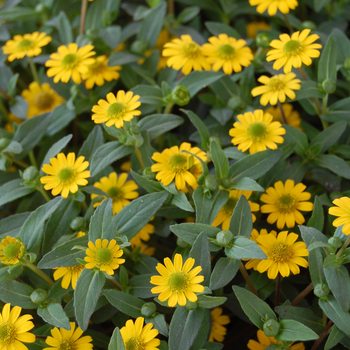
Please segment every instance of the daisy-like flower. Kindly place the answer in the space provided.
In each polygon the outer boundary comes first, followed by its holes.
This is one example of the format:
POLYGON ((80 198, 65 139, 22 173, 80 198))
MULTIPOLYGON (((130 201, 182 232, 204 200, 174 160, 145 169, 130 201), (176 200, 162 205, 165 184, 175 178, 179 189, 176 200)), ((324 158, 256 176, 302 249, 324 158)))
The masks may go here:
POLYGON ((148 223, 129 241, 131 244, 132 248, 136 247, 141 245, 142 241, 147 241, 150 239, 150 235, 154 233, 155 232, 155 228, 153 224, 148 223))
POLYGON ((21 59, 26 56, 31 57, 38 56, 42 51, 41 47, 46 46, 50 41, 51 43, 52 38, 44 33, 35 32, 31 34, 15 35, 13 39, 7 41, 2 48, 4 54, 9 54, 8 59, 11 63, 15 59, 21 59))
MULTIPOLYGON (((112 199, 113 209, 113 214, 116 214, 124 207, 131 202, 129 201, 136 198, 140 195, 136 191, 138 188, 137 184, 132 180, 126 182, 128 175, 127 173, 121 173, 118 179, 116 171, 110 174, 108 178, 106 176, 101 178, 99 182, 96 182, 93 186, 100 189, 106 193, 112 199)), ((91 200, 99 196, 96 194, 91 194, 91 200)), ((102 201, 94 204, 93 205, 94 208, 101 204, 103 200, 102 201)))
POLYGON ((0 315, 0 349, 7 350, 29 350, 23 343, 34 343, 36 338, 34 334, 27 332, 35 326, 30 320, 34 318, 29 314, 19 317, 21 312, 22 308, 18 306, 14 306, 11 311, 11 304, 7 302, 4 306, 0 315))
MULTIPOLYGON (((283 103, 282 108, 283 112, 288 125, 292 126, 300 130, 302 130, 301 125, 300 127, 301 120, 300 115, 297 110, 293 110, 292 104, 287 103, 283 103)), ((271 107, 267 109, 266 108, 265 113, 269 113, 273 117, 273 121, 277 121, 283 124, 284 122, 279 107, 271 107)))
POLYGON ((282 229, 286 226, 290 228, 294 227, 296 223, 300 225, 306 221, 300 211, 313 211, 313 203, 306 201, 311 198, 311 194, 303 191, 307 188, 304 184, 300 183, 295 186, 293 180, 288 179, 284 184, 280 181, 276 182, 273 187, 269 187, 259 200, 267 204, 261 205, 261 213, 270 213, 266 221, 270 224, 277 222, 277 228, 282 229))
MULTIPOLYGON (((274 337, 267 337, 262 330, 258 330, 257 333, 257 337, 258 341, 257 341, 250 339, 247 345, 248 349, 253 350, 264 350, 270 346, 271 345, 277 344, 281 344, 281 342, 276 340, 274 337)), ((305 347, 303 343, 298 343, 296 344, 290 344, 289 346, 290 350, 305 350, 305 347)))
POLYGON ((68 289, 70 284, 72 285, 73 290, 75 290, 77 280, 85 267, 84 265, 76 265, 74 266, 63 267, 55 268, 55 270, 56 270, 53 275, 55 281, 63 277, 61 283, 62 288, 67 289, 68 289))
POLYGON ((108 61, 108 57, 104 55, 103 56, 99 56, 95 58, 95 62, 88 66, 88 71, 82 75, 82 79, 85 80, 85 85, 86 89, 92 89, 95 84, 98 86, 102 86, 105 81, 110 81, 118 79, 121 75, 117 72, 123 67, 119 66, 107 66, 108 61))
MULTIPOLYGON (((222 224, 222 230, 228 230, 229 228, 231 217, 238 201, 242 194, 247 199, 250 206, 251 212, 259 211, 259 204, 252 202, 248 200, 252 193, 252 191, 230 190, 229 193, 229 197, 225 205, 221 208, 213 222, 212 226, 216 227, 222 224)), ((256 220, 256 216, 252 212, 252 219, 254 223, 256 220)))
POLYGON ((165 44, 162 54, 164 57, 168 57, 167 62, 167 66, 171 67, 175 70, 180 70, 182 67, 182 74, 187 75, 193 70, 199 71, 206 70, 211 70, 211 65, 203 54, 202 48, 196 43, 192 40, 191 36, 186 34, 187 35, 181 35, 181 39, 177 38, 173 39, 172 41, 165 44))
POLYGON ((125 326, 120 329, 121 336, 122 336, 124 344, 126 350, 159 350, 157 348, 160 344, 160 340, 155 337, 159 334, 158 330, 152 329, 154 324, 150 323, 144 326, 144 317, 138 317, 135 321, 135 325, 132 320, 128 320, 125 325, 125 326))
POLYGON ((14 265, 18 263, 19 261, 23 256, 25 252, 25 248, 21 240, 17 238, 12 238, 11 236, 7 236, 7 237, 2 239, 0 245, 0 262, 5 265, 14 265))
POLYGON ((71 43, 67 46, 62 45, 58 47, 58 53, 54 53, 50 55, 51 60, 48 60, 45 64, 46 67, 50 67, 47 72, 47 77, 54 77, 53 81, 57 83, 60 81, 67 83, 71 77, 75 84, 80 84, 82 80, 82 75, 88 72, 88 66, 94 63, 95 60, 91 56, 95 55, 94 48, 92 45, 86 45, 80 48, 79 49, 76 43, 71 43))
POLYGON ((153 256, 155 252, 155 247, 152 247, 146 244, 141 241, 139 245, 134 247, 132 251, 135 252, 139 247, 140 249, 139 253, 142 254, 149 256, 153 256))
POLYGON ((234 127, 229 131, 229 135, 233 137, 231 141, 234 145, 238 145, 238 150, 244 152, 249 149, 250 154, 266 150, 268 148, 273 150, 277 149, 277 143, 283 143, 284 139, 280 136, 286 133, 280 122, 274 121, 272 115, 261 110, 255 110, 254 113, 248 112, 237 116, 239 122, 235 122, 233 125, 234 127))
POLYGON ((290 12, 290 10, 294 10, 298 5, 298 1, 296 0, 249 0, 249 5, 254 6, 258 5, 256 11, 262 14, 268 9, 268 13, 271 17, 272 16, 276 14, 277 10, 280 10, 281 13, 286 14, 290 12))
POLYGON ((48 83, 40 85, 36 82, 32 82, 29 86, 28 90, 22 90, 22 96, 28 103, 29 109, 28 107, 27 117, 30 118, 43 113, 51 111, 57 106, 66 101, 52 89, 48 83))
POLYGON ((45 339, 46 344, 50 346, 43 349, 44 350, 92 350, 94 345, 90 343, 94 340, 89 336, 85 336, 81 337, 83 332, 80 328, 76 326, 75 322, 70 322, 71 329, 69 331, 67 330, 55 327, 51 331, 51 336, 49 336, 45 339))
POLYGON ((257 243, 266 255, 267 259, 260 261, 256 268, 256 270, 262 273, 266 271, 269 279, 275 279, 279 272, 282 277, 288 277, 291 272, 295 275, 300 273, 299 265, 306 268, 308 267, 308 261, 301 257, 310 255, 304 242, 296 242, 298 235, 292 232, 288 235, 288 231, 281 231, 276 238, 273 234, 262 235, 257 238, 257 243))
POLYGON ((118 269, 119 265, 123 264, 125 261, 125 259, 119 259, 123 254, 123 252, 116 243, 116 240, 112 239, 111 241, 98 239, 95 241, 95 245, 92 241, 87 242, 89 247, 86 251, 86 257, 83 259, 88 263, 84 266, 88 269, 96 268, 101 271, 105 271, 109 275, 114 275, 114 270, 118 269))
POLYGON ((260 105, 266 106, 268 102, 272 105, 276 105, 278 101, 284 103, 286 99, 286 96, 293 100, 296 96, 294 90, 300 90, 301 86, 300 85, 301 82, 300 79, 293 79, 297 76, 293 73, 285 74, 279 74, 274 76, 270 78, 264 75, 259 77, 258 81, 264 85, 253 88, 251 92, 253 97, 260 95, 262 95, 260 99, 260 105))
POLYGON ((180 254, 176 254, 174 258, 174 265, 169 258, 164 258, 164 264, 158 263, 156 267, 161 276, 152 276, 150 282, 152 284, 157 285, 150 291, 155 294, 160 293, 158 297, 161 302, 168 300, 168 307, 174 307, 178 304, 181 306, 185 306, 187 302, 187 299, 192 302, 197 302, 197 295, 194 293, 202 293, 204 290, 204 286, 198 284, 204 281, 204 276, 197 276, 202 269, 200 266, 193 268, 195 261, 193 258, 188 258, 183 265, 183 259, 180 254))
POLYGON ((248 38, 255 39, 259 31, 267 31, 271 30, 271 26, 265 22, 259 21, 261 22, 251 22, 246 25, 246 29, 247 35, 248 38))
POLYGON ((85 170, 89 165, 89 161, 84 161, 85 157, 81 156, 75 160, 75 153, 72 152, 66 157, 63 153, 59 153, 56 157, 50 159, 50 165, 44 163, 42 171, 50 176, 44 176, 40 178, 41 183, 45 185, 45 190, 52 190, 52 195, 57 196, 60 192, 63 198, 67 198, 69 193, 76 193, 78 190, 78 185, 85 186, 88 182, 86 178, 90 177, 90 172, 85 170))
POLYGON ((313 42, 320 38, 315 34, 308 36, 311 30, 309 29, 304 29, 301 33, 298 31, 293 33, 291 37, 287 34, 282 34, 279 36, 280 40, 272 40, 270 44, 272 48, 267 54, 266 60, 269 62, 274 60, 273 69, 278 70, 282 67, 284 67, 284 72, 287 73, 291 72, 292 67, 298 68, 302 67, 302 62, 308 66, 312 64, 311 58, 316 58, 320 56, 320 52, 316 49, 321 49, 322 45, 313 42))
POLYGON ((202 51, 205 56, 207 56, 207 61, 213 64, 212 69, 217 72, 222 67, 225 74, 232 74, 232 71, 237 72, 235 73, 242 71, 242 66, 245 67, 249 66, 254 57, 250 48, 246 46, 246 41, 242 39, 237 40, 237 39, 230 37, 226 34, 219 34, 218 38, 214 36, 208 39, 209 43, 204 44, 202 47, 202 51))
POLYGON ((217 341, 218 342, 223 342, 227 331, 224 325, 226 325, 230 323, 230 318, 226 315, 222 315, 223 309, 219 307, 218 307, 211 310, 211 319, 212 320, 210 336, 208 341, 211 342, 217 341))
POLYGON ((118 128, 123 127, 125 121, 130 121, 133 117, 141 114, 141 111, 135 109, 142 104, 137 100, 141 97, 138 95, 133 96, 133 92, 130 91, 125 94, 125 91, 121 90, 118 91, 116 96, 112 93, 108 93, 105 100, 100 99, 98 102, 98 105, 94 105, 92 109, 93 114, 92 119, 96 124, 105 123, 107 127, 114 125, 118 128))
POLYGON ((350 198, 348 197, 343 197, 336 199, 332 202, 335 206, 329 208, 329 214, 335 216, 339 217, 332 222, 333 226, 336 227, 343 225, 342 231, 345 235, 349 235, 350 233, 350 198))
POLYGON ((156 179, 162 183, 165 186, 169 185, 175 178, 175 185, 178 190, 182 190, 186 189, 186 182, 194 189, 198 186, 196 179, 200 176, 202 169, 200 162, 197 158, 188 153, 182 152, 183 151, 187 151, 198 156, 202 161, 207 161, 206 153, 197 147, 191 147, 191 144, 186 142, 181 144, 180 149, 178 146, 174 146, 169 149, 165 149, 162 153, 156 152, 152 155, 152 159, 158 163, 151 165, 151 172, 157 172, 156 179))

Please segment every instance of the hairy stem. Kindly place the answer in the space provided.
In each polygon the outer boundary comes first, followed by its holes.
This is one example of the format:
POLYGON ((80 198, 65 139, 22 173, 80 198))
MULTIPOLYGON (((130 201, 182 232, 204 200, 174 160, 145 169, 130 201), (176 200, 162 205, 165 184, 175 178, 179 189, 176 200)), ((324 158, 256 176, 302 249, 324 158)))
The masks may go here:
POLYGON ((249 275, 242 262, 240 264, 240 270, 242 274, 242 275, 246 282, 251 292, 256 295, 256 296, 260 298, 260 297, 249 276, 249 275))
POLYGON ((40 82, 36 67, 31 57, 28 57, 29 64, 31 71, 32 74, 35 81, 40 85, 40 82))
POLYGON ((278 273, 276 281, 276 285, 275 298, 275 307, 279 306, 280 293, 281 287, 281 275, 282 274, 278 273))
POLYGON ((139 148, 135 147, 135 153, 138 160, 140 164, 140 165, 142 168, 143 169, 145 168, 142 158, 141 152, 140 152, 139 148))
POLYGON ((302 300, 313 290, 313 286, 312 281, 296 298, 292 301, 291 306, 295 306, 302 300))
POLYGON ((82 0, 81 9, 80 27, 79 33, 80 35, 84 34, 85 21, 86 17, 87 10, 88 0, 82 0))
POLYGON ((281 105, 280 101, 278 101, 278 106, 282 119, 284 124, 288 125, 288 123, 285 116, 284 111, 282 107, 282 103, 281 105))
POLYGON ((52 286, 56 283, 52 280, 52 279, 36 266, 30 262, 26 260, 23 265, 27 267, 33 271, 35 273, 49 285, 52 286))

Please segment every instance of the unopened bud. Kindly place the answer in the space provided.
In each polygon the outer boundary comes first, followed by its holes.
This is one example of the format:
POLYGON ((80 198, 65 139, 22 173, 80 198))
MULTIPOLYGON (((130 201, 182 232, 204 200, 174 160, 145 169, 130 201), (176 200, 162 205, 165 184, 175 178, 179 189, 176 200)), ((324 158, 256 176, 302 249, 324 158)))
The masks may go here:
POLYGON ((48 293, 44 290, 40 288, 37 289, 31 293, 30 297, 32 302, 36 304, 41 304, 45 301, 47 294, 48 293))
POLYGON ((336 82, 330 79, 325 79, 322 83, 322 90, 327 93, 330 94, 334 93, 336 89, 336 82))
POLYGON ((180 106, 182 106, 187 105, 190 101, 191 97, 189 92, 187 88, 184 86, 177 86, 173 89, 172 94, 172 101, 176 104, 180 106))
POLYGON ((344 62, 344 68, 348 70, 350 70, 350 58, 347 58, 344 62))
POLYGON ((28 181, 32 181, 36 180, 39 175, 39 171, 33 166, 29 166, 31 167, 26 168, 23 173, 22 176, 23 180, 28 181))
POLYGON ((138 54, 143 55, 145 51, 146 51, 148 47, 148 43, 146 40, 142 39, 141 39, 133 42, 130 48, 130 51, 136 54, 138 54))
POLYGON ((343 242, 340 238, 336 237, 330 237, 328 240, 328 244, 329 244, 334 247, 336 248, 340 248, 343 244, 343 242))
POLYGON ((269 337, 273 337, 277 335, 280 329, 280 323, 275 320, 271 319, 267 321, 266 321, 263 326, 263 330, 266 336, 269 337))
POLYGON ((153 302, 150 302, 146 303, 142 306, 141 311, 142 316, 147 317, 151 317, 156 311, 156 306, 153 302))
POLYGON ((71 221, 70 226, 71 229, 75 231, 77 231, 83 228, 83 227, 85 223, 85 221, 83 217, 79 217, 79 216, 77 217, 71 221))
POLYGON ((242 105, 242 100, 240 96, 234 96, 230 98, 227 105, 228 108, 234 110, 238 108, 242 105))
POLYGON ((219 184, 218 180, 215 175, 211 174, 209 174, 205 179, 205 187, 212 191, 217 190, 219 186, 219 184))
POLYGON ((259 33, 256 38, 256 42, 257 46, 261 47, 266 49, 270 47, 271 37, 266 33, 259 33))
POLYGON ((219 245, 224 246, 224 247, 229 245, 233 240, 234 239, 234 235, 229 231, 228 230, 224 230, 219 232, 218 232, 216 236, 216 241, 219 245))
POLYGON ((311 21, 307 20, 309 21, 306 21, 302 22, 301 26, 301 30, 306 29, 310 29, 312 31, 317 29, 317 27, 315 23, 311 21))
POLYGON ((324 283, 320 283, 316 285, 314 289, 314 293, 317 297, 322 298, 323 298, 327 297, 330 291, 328 285, 324 283))
POLYGON ((11 141, 11 139, 3 137, 3 138, 0 139, 0 150, 2 150, 6 148, 9 144, 11 141))

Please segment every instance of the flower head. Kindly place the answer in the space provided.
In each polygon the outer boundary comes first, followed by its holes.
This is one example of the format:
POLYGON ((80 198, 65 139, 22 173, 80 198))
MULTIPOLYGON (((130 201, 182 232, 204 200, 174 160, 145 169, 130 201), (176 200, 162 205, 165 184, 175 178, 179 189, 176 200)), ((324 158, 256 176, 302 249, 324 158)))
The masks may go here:
POLYGON ((125 261, 125 259, 119 259, 123 254, 123 250, 120 249, 118 245, 116 245, 116 240, 112 239, 111 241, 98 239, 95 241, 95 245, 92 241, 87 242, 89 247, 86 251, 86 257, 83 259, 88 263, 84 266, 88 269, 97 268, 102 271, 104 271, 109 275, 114 275, 114 270, 118 269, 119 265, 123 264, 125 261))
POLYGON ((41 183, 46 185, 43 187, 47 190, 52 189, 52 195, 57 196, 60 192, 63 198, 67 198, 69 193, 76 193, 78 190, 78 185, 85 186, 88 182, 86 178, 90 177, 90 172, 85 170, 89 165, 89 162, 83 160, 86 158, 82 156, 75 160, 75 153, 71 152, 67 157, 62 153, 60 153, 55 157, 50 159, 50 165, 44 164, 42 171, 50 176, 44 176, 40 178, 41 183))
POLYGON ((56 270, 53 275, 55 281, 63 277, 61 283, 62 288, 67 289, 68 289, 70 284, 72 285, 73 290, 75 290, 77 280, 85 267, 84 265, 76 265, 74 266, 63 267, 55 268, 55 270, 56 270))
POLYGON ((46 67, 50 67, 47 72, 48 77, 54 77, 53 81, 56 83, 60 81, 67 83, 71 77, 75 84, 80 84, 82 80, 82 74, 88 73, 88 66, 94 63, 94 60, 91 56, 95 55, 94 48, 92 45, 86 45, 80 48, 79 49, 76 43, 71 43, 67 46, 62 45, 58 47, 58 53, 54 53, 50 55, 51 60, 48 60, 45 64, 46 67))
POLYGON ((201 47, 197 43, 193 42, 191 36, 186 34, 187 35, 181 35, 181 39, 177 38, 174 39, 170 42, 165 44, 162 54, 164 57, 168 57, 167 62, 167 66, 172 68, 179 71, 182 67, 182 74, 187 75, 193 70, 199 71, 206 70, 210 70, 211 66, 204 55, 201 47))
MULTIPOLYGON (((282 109, 284 113, 284 115, 288 125, 292 126, 300 130, 302 130, 301 125, 300 127, 301 120, 300 115, 297 110, 293 110, 292 104, 287 103, 283 103, 285 104, 282 104, 282 109)), ((281 114, 279 107, 278 106, 276 107, 271 107, 265 110, 265 113, 272 115, 273 119, 273 121, 277 121, 283 124, 284 124, 284 121, 281 114)))
POLYGON ((335 216, 339 217, 333 221, 333 226, 336 227, 343 225, 342 231, 345 235, 349 235, 350 233, 350 198, 348 197, 343 197, 335 199, 332 203, 336 206, 329 208, 329 214, 335 216))
POLYGON ((205 56, 207 56, 207 61, 213 64, 213 70, 217 71, 222 67, 225 74, 232 74, 232 71, 237 72, 235 73, 242 71, 242 66, 245 67, 249 66, 254 57, 250 48, 246 46, 246 41, 242 39, 237 40, 237 39, 230 37, 226 34, 219 34, 218 38, 214 36, 208 39, 209 43, 204 44, 202 47, 202 51, 205 56))
POLYGON ((282 229, 286 226, 289 228, 295 227, 295 222, 300 225, 304 223, 305 219, 299 210, 304 211, 313 211, 313 203, 306 201, 311 198, 311 194, 303 191, 307 188, 304 184, 300 183, 295 186, 293 180, 288 179, 284 184, 280 181, 276 182, 273 187, 269 187, 260 199, 263 203, 268 203, 261 206, 261 213, 270 213, 266 221, 270 224, 277 222, 277 228, 282 229))
POLYGON ((320 56, 320 52, 316 49, 322 49, 322 45, 313 42, 320 38, 315 34, 308 36, 310 32, 310 29, 304 29, 301 33, 298 31, 293 33, 291 37, 287 34, 282 34, 279 36, 280 40, 274 40, 269 44, 273 48, 267 54, 267 62, 274 61, 273 69, 278 70, 282 67, 284 67, 284 72, 287 73, 291 72, 292 67, 299 68, 301 67, 303 63, 309 66, 312 62, 311 58, 316 58, 320 56))
POLYGON ((5 265, 14 265, 18 263, 19 261, 23 256, 25 252, 25 248, 21 240, 17 238, 12 238, 11 236, 7 236, 7 237, 2 239, 0 245, 0 262, 5 265))
POLYGON ((226 315, 222 315, 223 309, 219 307, 218 307, 211 310, 211 318, 212 322, 211 326, 211 330, 209 338, 209 342, 213 342, 215 341, 219 342, 223 342, 227 331, 224 325, 226 325, 230 323, 230 318, 226 315))
POLYGON ((253 88, 251 92, 253 97, 260 95, 262 95, 260 99, 260 105, 266 106, 268 102, 272 105, 276 105, 278 100, 279 102, 284 103, 286 99, 286 96, 293 100, 296 96, 294 90, 300 90, 300 79, 293 79, 297 76, 293 73, 285 74, 279 74, 274 76, 270 78, 264 75, 259 77, 258 81, 264 85, 253 88))
POLYGON ((253 39, 255 39, 258 33, 258 31, 267 31, 271 30, 271 26, 265 22, 259 21, 261 22, 250 22, 246 25, 247 37, 253 39))
MULTIPOLYGON (((137 184, 132 180, 126 181, 129 174, 125 173, 120 174, 119 179, 116 172, 112 172, 107 178, 106 176, 101 178, 100 181, 95 183, 94 187, 98 188, 105 192, 112 199, 113 209, 113 215, 117 214, 123 207, 130 203, 130 200, 137 198, 140 195, 136 191, 138 188, 137 184)), ((94 203, 92 207, 96 207, 101 204, 103 200, 100 202, 94 203)), ((92 200, 99 196, 96 194, 92 194, 91 197, 92 200)), ((104 197, 104 199, 108 197, 104 197)))
POLYGON ((155 231, 155 227, 151 223, 147 223, 133 238, 131 238, 129 242, 131 243, 132 248, 136 247, 141 245, 142 241, 147 241, 150 239, 150 235, 154 233, 155 231))
MULTIPOLYGON (((213 222, 211 225, 216 227, 222 224, 222 230, 228 230, 229 228, 231 217, 238 201, 242 194, 248 200, 252 193, 252 191, 230 190, 229 193, 229 197, 225 205, 221 208, 213 222)), ((254 212, 259 211, 259 204, 248 201, 251 211, 254 212)), ((256 216, 252 212, 252 217, 253 223, 256 219, 256 216)))
POLYGON ((76 325, 75 322, 70 322, 71 329, 69 331, 61 328, 54 327, 51 331, 51 336, 48 336, 45 341, 50 347, 45 348, 42 350, 93 350, 93 346, 91 343, 93 339, 89 336, 80 337, 84 333, 78 326, 75 330, 76 325))
POLYGON ((198 284, 204 281, 204 276, 197 276, 202 269, 200 266, 193 268, 195 261, 193 258, 188 258, 183 265, 183 259, 180 254, 176 254, 174 258, 174 265, 169 258, 164 258, 164 264, 158 263, 156 267, 161 276, 152 276, 150 283, 157 286, 151 289, 152 293, 156 294, 160 293, 158 297, 161 302, 168 300, 168 307, 174 307, 178 304, 181 306, 185 306, 187 302, 187 299, 192 302, 197 302, 197 295, 194 293, 200 293, 204 291, 204 286, 198 284))
POLYGON ((22 90, 22 97, 27 101, 29 106, 27 114, 28 118, 31 118, 37 115, 47 112, 51 111, 57 106, 66 101, 52 89, 48 83, 40 85, 36 82, 32 82, 29 86, 29 90, 22 90))
POLYGON ((19 318, 22 308, 18 306, 14 306, 10 311, 11 304, 7 302, 4 306, 0 315, 0 349, 7 350, 29 350, 22 342, 27 343, 34 343, 36 338, 34 334, 27 332, 35 326, 30 320, 34 318, 30 315, 24 315, 19 318))
POLYGON ((272 234, 262 235, 257 238, 257 242, 259 246, 267 256, 267 259, 260 261, 255 269, 261 273, 268 271, 268 279, 275 279, 278 273, 280 273, 282 277, 288 277, 291 271, 294 274, 299 274, 300 270, 298 265, 307 268, 308 264, 307 260, 301 257, 310 255, 304 242, 296 242, 298 235, 294 233, 288 234, 288 231, 281 231, 277 237, 272 234))
POLYGON ((120 332, 123 339, 124 345, 126 350, 159 350, 157 348, 160 344, 160 340, 155 337, 159 334, 158 330, 152 329, 154 324, 150 323, 144 326, 144 317, 138 317, 135 321, 135 325, 132 320, 128 320, 125 325, 125 326, 120 329, 120 332))
POLYGON ((233 137, 231 142, 235 145, 238 145, 238 150, 244 152, 249 149, 249 153, 252 154, 257 152, 266 150, 266 148, 277 149, 277 143, 283 143, 284 139, 279 135, 284 135, 286 132, 280 122, 274 121, 272 116, 262 110, 254 110, 254 115, 251 111, 237 116, 239 121, 233 124, 234 128, 230 129, 229 135, 233 137))
POLYGON ((99 56, 95 58, 93 63, 87 66, 88 71, 82 75, 82 79, 85 80, 85 87, 88 89, 92 89, 95 84, 98 86, 102 86, 105 81, 110 81, 118 79, 121 75, 117 71, 121 70, 121 66, 107 66, 108 61, 108 57, 104 55, 103 56, 99 56))
POLYGON ((141 114, 140 110, 135 110, 142 104, 137 100, 141 97, 138 95, 133 96, 133 92, 130 91, 125 94, 125 91, 119 90, 116 96, 112 93, 108 93, 105 100, 100 99, 98 102, 98 105, 93 106, 92 111, 93 112, 92 119, 96 124, 105 123, 107 127, 114 125, 118 128, 123 127, 125 121, 130 121, 133 117, 141 114))
POLYGON ((256 11, 262 14, 268 9, 268 13, 271 17, 272 16, 276 14, 277 10, 280 10, 281 13, 285 14, 289 13, 290 10, 294 10, 298 5, 298 1, 296 0, 249 0, 249 5, 254 6, 258 5, 256 11))
POLYGON ((165 149, 162 153, 156 152, 152 155, 152 159, 158 162, 151 167, 152 172, 157 172, 156 179, 161 182, 165 186, 169 185, 175 178, 175 185, 178 190, 182 190, 186 189, 186 182, 194 189, 198 186, 196 179, 200 176, 202 169, 200 162, 198 159, 190 154, 182 151, 187 151, 198 156, 202 161, 207 161, 206 153, 197 147, 193 147, 187 142, 181 144, 180 149, 178 146, 174 146, 169 149, 165 149))
POLYGON ((41 47, 45 46, 53 39, 49 36, 46 36, 46 33, 33 32, 35 33, 29 34, 19 35, 15 35, 12 40, 8 40, 2 48, 4 54, 9 54, 8 59, 11 63, 15 59, 21 59, 26 56, 31 57, 38 56, 42 51, 41 47))

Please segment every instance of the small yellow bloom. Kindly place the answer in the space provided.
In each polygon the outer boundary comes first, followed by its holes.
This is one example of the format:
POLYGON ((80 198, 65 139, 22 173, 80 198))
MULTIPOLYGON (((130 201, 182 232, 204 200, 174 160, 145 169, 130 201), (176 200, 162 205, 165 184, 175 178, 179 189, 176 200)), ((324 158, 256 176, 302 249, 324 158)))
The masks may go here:
POLYGON ((85 267, 84 265, 76 265, 74 266, 63 267, 55 268, 55 270, 56 270, 53 275, 55 281, 63 277, 61 283, 62 288, 67 289, 68 289, 70 284, 72 285, 73 290, 75 290, 77 280, 85 267))
POLYGON ((11 63, 15 59, 21 59, 26 56, 31 57, 38 56, 42 51, 41 47, 45 46, 53 39, 49 36, 46 36, 46 33, 33 32, 35 33, 29 34, 19 35, 15 35, 12 40, 8 40, 2 48, 4 54, 9 54, 8 59, 11 63))
MULTIPOLYGON (((282 109, 284 113, 284 115, 288 125, 292 126, 302 131, 302 129, 300 125, 301 121, 300 115, 298 111, 294 110, 292 104, 287 103, 283 103, 285 104, 282 104, 282 109)), ((265 110, 265 113, 272 115, 273 119, 273 121, 277 121, 283 124, 284 124, 284 121, 281 114, 279 107, 278 106, 276 107, 271 107, 265 110)))
POLYGON ((132 248, 137 247, 141 245, 142 241, 147 241, 150 239, 150 235, 154 233, 155 232, 155 228, 153 224, 148 223, 129 241, 131 244, 132 248))
POLYGON ((343 197, 335 199, 332 203, 337 206, 331 207, 329 209, 329 214, 335 216, 339 217, 333 221, 333 226, 336 227, 343 225, 342 231, 345 235, 349 235, 350 233, 350 198, 348 197, 343 197))
POLYGON ((18 263, 19 261, 23 256, 25 252, 25 248, 21 240, 17 238, 12 238, 11 236, 7 236, 7 237, 2 239, 0 245, 0 262, 5 265, 14 265, 18 263))
POLYGON ((277 10, 280 10, 281 13, 285 14, 289 13, 290 10, 294 10, 298 5, 298 1, 296 0, 249 0, 249 5, 254 6, 258 5, 256 11, 262 14, 268 9, 268 13, 271 17, 272 16, 276 14, 277 10))
POLYGON ((192 302, 197 302, 197 295, 194 293, 202 293, 204 290, 204 286, 198 284, 204 281, 204 276, 197 276, 202 269, 199 265, 193 269, 195 261, 193 258, 188 258, 183 265, 183 257, 179 254, 175 254, 174 261, 174 265, 169 258, 164 258, 164 264, 158 263, 156 267, 161 276, 152 276, 150 282, 152 284, 157 285, 150 291, 155 294, 160 293, 158 297, 161 302, 168 300, 168 307, 174 307, 178 304, 181 306, 185 306, 187 302, 187 299, 192 302))
POLYGON ((45 185, 45 190, 52 190, 52 195, 57 196, 60 192, 63 198, 67 198, 69 193, 76 193, 78 190, 78 185, 85 186, 88 182, 86 178, 90 177, 90 172, 84 170, 89 166, 89 162, 84 161, 85 157, 81 156, 75 161, 75 153, 72 152, 66 157, 63 153, 59 153, 56 157, 50 159, 50 165, 44 164, 42 171, 50 176, 44 176, 40 178, 41 183, 45 185))
POLYGON ((271 30, 271 26, 265 22, 260 21, 258 22, 251 22, 246 25, 247 37, 253 39, 255 39, 258 33, 258 31, 267 31, 271 30))
POLYGON ((280 136, 286 133, 280 122, 274 121, 272 116, 262 110, 254 110, 254 115, 251 111, 237 116, 239 121, 233 124, 234 128, 230 129, 229 135, 233 137, 231 142, 235 145, 238 145, 238 150, 244 152, 249 149, 250 154, 266 150, 268 148, 273 150, 277 149, 277 143, 283 143, 284 139, 280 136))
POLYGON ((125 262, 125 259, 119 259, 123 254, 123 250, 120 250, 119 246, 116 244, 116 240, 112 239, 111 241, 98 239, 94 243, 90 241, 88 243, 88 247, 89 247, 86 251, 86 257, 83 259, 88 263, 84 266, 88 269, 97 268, 101 271, 105 271, 109 275, 113 275, 115 270, 119 268, 119 266, 125 262))
POLYGON ((208 341, 211 342, 217 341, 218 342, 223 342, 227 331, 224 325, 226 325, 230 323, 230 318, 226 315, 222 315, 223 309, 218 307, 211 310, 211 316, 212 322, 210 335, 208 341))
POLYGON ((285 74, 279 74, 274 76, 270 78, 264 75, 259 77, 258 81, 264 85, 253 88, 251 92, 253 97, 260 95, 262 95, 260 99, 260 105, 266 106, 268 102, 272 105, 276 105, 278 101, 284 103, 286 99, 286 96, 293 100, 296 96, 294 90, 300 90, 301 86, 300 85, 301 82, 300 79, 293 79, 297 76, 293 73, 285 74))

